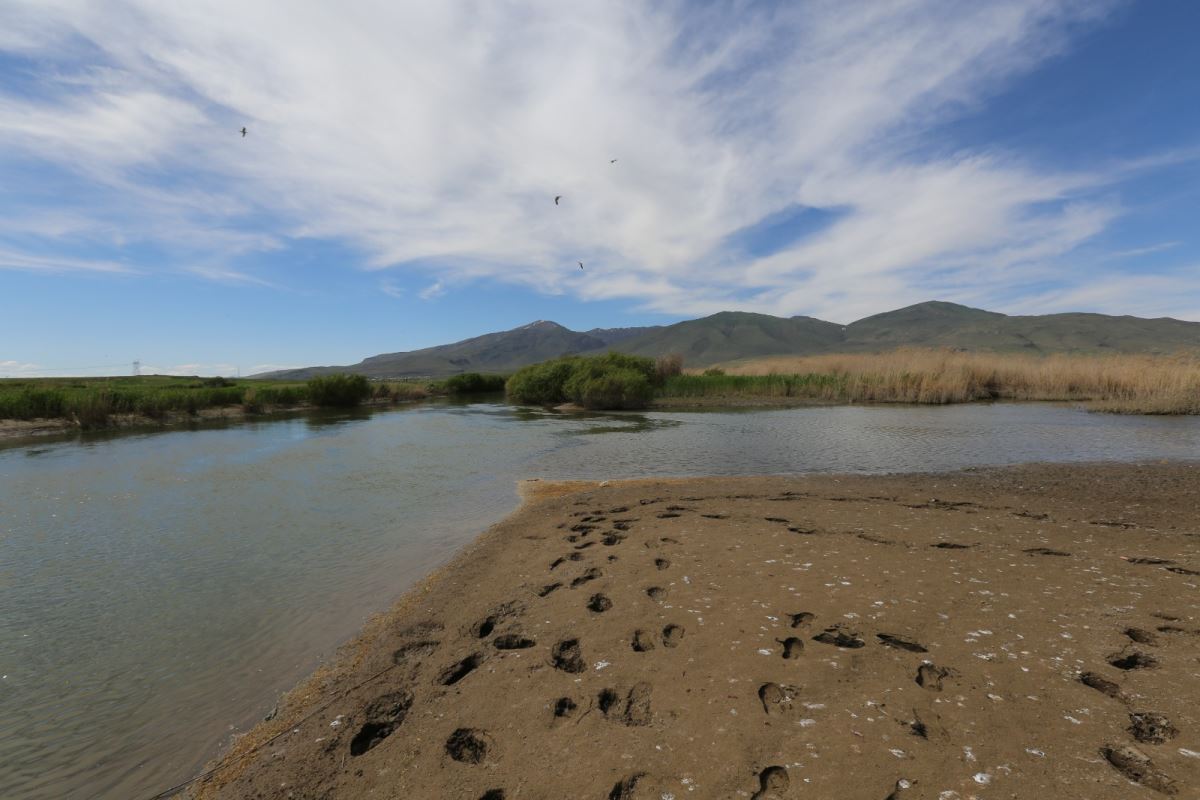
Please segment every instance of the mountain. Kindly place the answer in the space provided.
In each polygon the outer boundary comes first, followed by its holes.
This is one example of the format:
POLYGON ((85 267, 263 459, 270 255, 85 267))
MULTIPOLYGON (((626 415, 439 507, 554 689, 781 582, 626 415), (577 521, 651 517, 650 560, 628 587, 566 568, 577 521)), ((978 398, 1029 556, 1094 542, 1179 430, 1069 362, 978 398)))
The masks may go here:
POLYGON ((659 327, 596 329, 578 333, 550 321, 538 321, 518 328, 415 351, 375 355, 354 365, 304 368, 263 374, 257 377, 297 379, 335 372, 352 372, 380 378, 441 377, 468 371, 502 373, 558 356, 611 350, 652 357, 673 353, 683 353, 686 366, 697 367, 768 355, 804 355, 835 352, 873 352, 905 347, 949 347, 966 350, 1049 353, 1145 353, 1200 352, 1200 323, 1165 318, 1151 319, 1083 313, 1013 316, 934 300, 868 317, 844 326, 809 317, 784 318, 745 312, 722 312, 703 318, 659 327))

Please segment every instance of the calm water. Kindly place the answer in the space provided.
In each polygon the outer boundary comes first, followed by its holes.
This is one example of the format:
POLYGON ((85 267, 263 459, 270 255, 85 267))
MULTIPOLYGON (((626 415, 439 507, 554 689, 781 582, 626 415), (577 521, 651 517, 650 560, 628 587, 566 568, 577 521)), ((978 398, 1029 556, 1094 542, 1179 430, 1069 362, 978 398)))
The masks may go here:
POLYGON ((278 693, 293 684, 420 577, 517 505, 514 483, 520 478, 606 478, 664 475, 930 470, 1031 461, 1190 459, 1200 457, 1200 419, 1092 415, 1062 406, 857 407, 566 417, 485 404, 428 406, 356 416, 300 418, 193 431, 169 431, 0 448, 0 796, 7 798, 144 798, 195 773, 236 730, 243 730, 271 708, 278 693))

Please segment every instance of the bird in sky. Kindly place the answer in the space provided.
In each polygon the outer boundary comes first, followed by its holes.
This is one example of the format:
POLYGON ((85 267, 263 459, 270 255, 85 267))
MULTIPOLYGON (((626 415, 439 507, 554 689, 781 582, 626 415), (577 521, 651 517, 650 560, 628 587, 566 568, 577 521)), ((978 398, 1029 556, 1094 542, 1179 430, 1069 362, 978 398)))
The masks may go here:
POLYGON ((579 261, 581 262, 576 262, 578 263, 581 270, 585 269, 584 268, 583 262, 579 261))
POLYGON ((247 131, 246 127, 242 127, 240 133, 241 131, 241 135, 244 139, 246 137, 247 131))
POLYGON ((617 163, 618 159, 614 159, 616 158, 610 160, 610 164, 612 164, 617 163))
POLYGON ((554 198, 555 205, 559 205, 559 202, 562 196, 560 195, 554 198))

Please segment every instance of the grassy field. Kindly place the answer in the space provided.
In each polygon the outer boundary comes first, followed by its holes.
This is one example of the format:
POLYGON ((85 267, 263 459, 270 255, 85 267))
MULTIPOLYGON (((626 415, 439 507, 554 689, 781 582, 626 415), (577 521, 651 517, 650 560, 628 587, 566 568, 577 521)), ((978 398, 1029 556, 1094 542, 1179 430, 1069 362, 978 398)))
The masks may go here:
POLYGON ((1200 414, 1200 358, 1192 356, 1094 356, 973 353, 944 350, 905 349, 886 353, 762 358, 730 363, 704 374, 684 374, 669 379, 659 392, 659 402, 678 400, 736 401, 788 399, 843 403, 906 403, 945 404, 997 399, 1071 401, 1085 402, 1097 410, 1124 413, 1169 414, 1200 414))
MULTIPOLYGON (((104 427, 114 415, 133 415, 161 421, 174 414, 195 415, 205 409, 237 406, 247 413, 262 413, 277 409, 314 405, 312 387, 309 382, 162 376, 133 377, 13 379, 0 379, 0 420, 67 419, 84 428, 104 427)), ((361 400, 369 402, 398 402, 438 396, 503 390, 503 378, 499 376, 478 376, 477 380, 463 380, 461 376, 457 380, 371 382, 361 400)))

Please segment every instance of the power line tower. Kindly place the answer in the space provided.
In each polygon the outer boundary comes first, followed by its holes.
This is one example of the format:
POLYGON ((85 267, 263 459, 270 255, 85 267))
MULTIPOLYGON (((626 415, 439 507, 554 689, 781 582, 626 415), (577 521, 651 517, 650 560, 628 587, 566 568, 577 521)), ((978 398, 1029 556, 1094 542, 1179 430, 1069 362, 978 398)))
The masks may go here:
POLYGON ((132 364, 132 372, 133 376, 139 376, 140 374, 141 363, 140 360, 134 360, 132 364))

